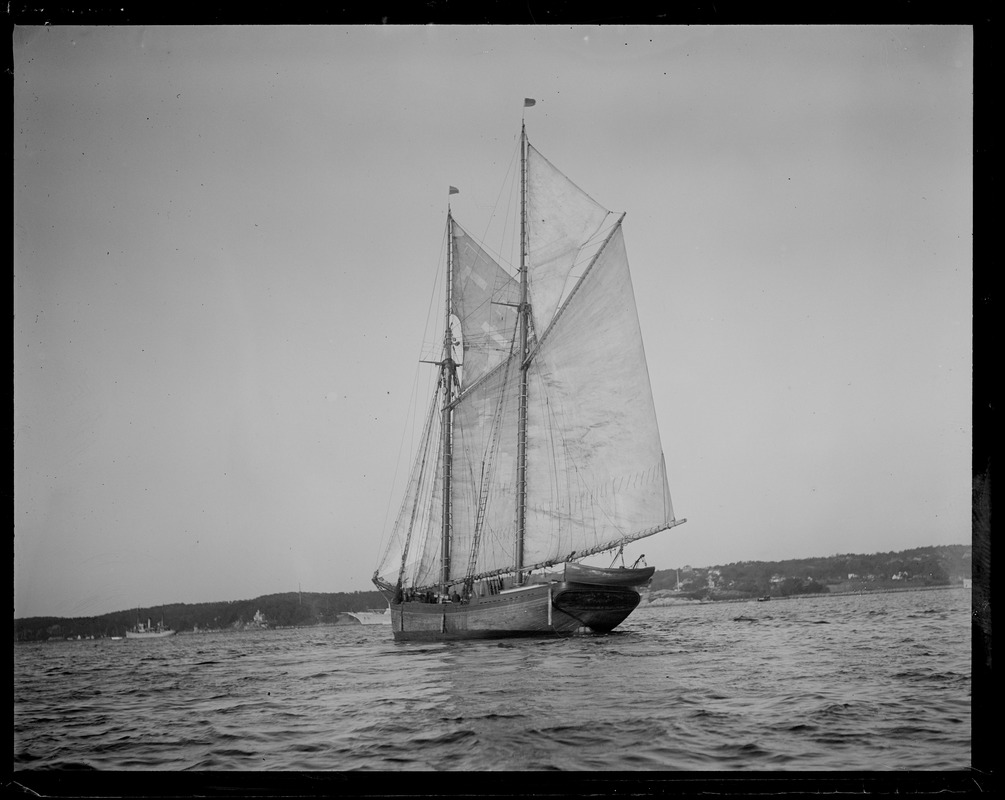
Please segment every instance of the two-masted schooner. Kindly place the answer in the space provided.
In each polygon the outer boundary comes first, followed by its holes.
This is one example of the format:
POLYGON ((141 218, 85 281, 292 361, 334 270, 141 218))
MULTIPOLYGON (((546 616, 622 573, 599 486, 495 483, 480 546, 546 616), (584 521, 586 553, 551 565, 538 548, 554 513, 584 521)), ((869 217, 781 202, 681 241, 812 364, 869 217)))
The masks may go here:
POLYGON ((593 567, 579 562, 591 555, 622 550, 627 543, 670 529, 686 520, 675 520, 622 230, 623 217, 600 206, 529 144, 524 123, 520 135, 520 200, 519 267, 514 277, 455 221, 448 205, 445 321, 439 377, 403 500, 373 580, 389 601, 394 639, 433 640, 557 635, 611 631, 636 608, 654 567, 593 567))

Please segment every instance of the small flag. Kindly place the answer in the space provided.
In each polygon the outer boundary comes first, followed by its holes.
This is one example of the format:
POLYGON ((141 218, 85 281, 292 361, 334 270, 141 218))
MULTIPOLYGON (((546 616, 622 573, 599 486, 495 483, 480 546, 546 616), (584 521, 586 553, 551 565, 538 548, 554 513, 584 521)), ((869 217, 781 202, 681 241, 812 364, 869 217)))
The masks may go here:
POLYGON ((455 187, 450 185, 448 194, 451 195, 459 193, 459 190, 455 187))
POLYGON ((531 107, 535 105, 537 100, 529 98, 525 98, 524 103, 524 107, 531 107))

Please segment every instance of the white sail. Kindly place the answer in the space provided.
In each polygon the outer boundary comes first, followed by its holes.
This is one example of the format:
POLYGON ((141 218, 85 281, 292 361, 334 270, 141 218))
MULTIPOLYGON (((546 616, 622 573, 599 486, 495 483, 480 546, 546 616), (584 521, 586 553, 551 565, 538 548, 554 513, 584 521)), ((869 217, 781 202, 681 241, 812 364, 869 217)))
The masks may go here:
POLYGON ((519 295, 519 287, 515 280, 465 232, 456 222, 452 221, 451 239, 454 250, 452 278, 452 313, 460 320, 463 349, 461 386, 470 386, 509 355, 512 349, 516 318, 516 305, 519 295))
POLYGON ((576 265, 584 266, 589 257, 590 245, 599 243, 597 237, 610 213, 569 180, 535 149, 528 144, 527 153, 527 214, 529 279, 534 328, 539 334, 550 323, 563 297, 570 288, 570 276, 576 265))
POLYGON ((453 464, 451 527, 451 578, 462 579, 469 575, 511 567, 514 563, 516 484, 517 411, 519 395, 519 361, 514 355, 459 399, 454 411, 453 464))
POLYGON ((565 558, 574 551, 583 554, 668 528, 673 516, 662 451, 621 226, 617 226, 595 262, 540 339, 530 366, 527 474, 528 488, 525 559, 528 564, 565 558))

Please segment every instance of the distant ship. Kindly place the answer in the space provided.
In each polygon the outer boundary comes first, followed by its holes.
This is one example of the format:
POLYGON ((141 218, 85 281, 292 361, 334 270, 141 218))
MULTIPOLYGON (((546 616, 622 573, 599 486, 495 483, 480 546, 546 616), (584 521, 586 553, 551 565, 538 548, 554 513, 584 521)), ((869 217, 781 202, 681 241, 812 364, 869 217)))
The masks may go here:
POLYGON ((142 622, 137 622, 135 627, 126 631, 126 638, 133 639, 142 639, 163 638, 175 635, 176 632, 172 629, 164 627, 163 620, 155 626, 148 620, 145 626, 142 622))
POLYGON ((391 625, 391 619, 390 608, 382 610, 370 610, 359 612, 347 612, 349 616, 354 618, 364 625, 391 625))

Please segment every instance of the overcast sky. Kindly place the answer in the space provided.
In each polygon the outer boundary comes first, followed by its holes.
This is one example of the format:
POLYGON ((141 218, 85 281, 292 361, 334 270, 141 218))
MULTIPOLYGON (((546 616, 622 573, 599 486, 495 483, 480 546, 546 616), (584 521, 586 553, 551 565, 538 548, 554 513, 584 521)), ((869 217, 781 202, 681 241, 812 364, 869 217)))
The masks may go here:
POLYGON ((243 599, 274 592, 366 590, 400 499, 414 429, 413 402, 424 409, 433 368, 419 363, 440 331, 442 254, 448 185, 455 217, 476 236, 488 227, 516 153, 524 96, 539 100, 526 114, 528 136, 536 148, 607 209, 627 212, 624 228, 676 513, 688 523, 633 546, 659 569, 970 543, 973 111, 973 33, 970 27, 425 27, 26 27, 14 29, 14 236, 15 616, 83 616, 164 603, 243 599))

